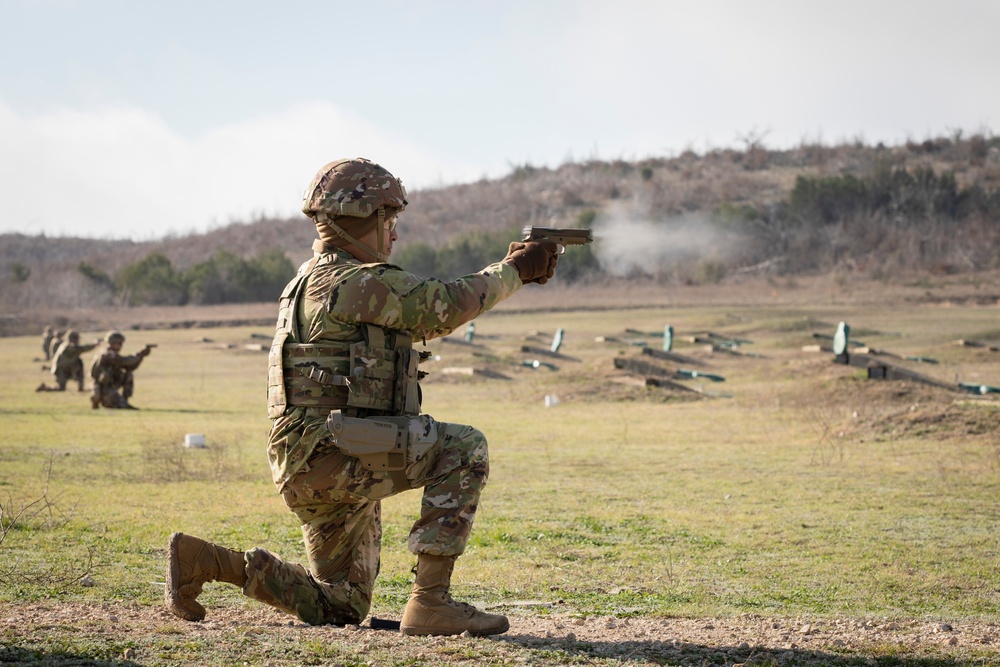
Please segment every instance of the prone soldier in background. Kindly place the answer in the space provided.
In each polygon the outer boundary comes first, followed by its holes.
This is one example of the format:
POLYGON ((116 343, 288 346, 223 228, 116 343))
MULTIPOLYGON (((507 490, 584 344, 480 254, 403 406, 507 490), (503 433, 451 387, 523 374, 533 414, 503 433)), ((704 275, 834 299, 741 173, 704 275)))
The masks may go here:
POLYGON ((105 351, 95 356, 91 368, 91 373, 94 383, 91 405, 94 410, 103 407, 111 409, 138 409, 129 402, 134 390, 134 372, 155 345, 147 345, 135 355, 122 355, 121 351, 125 338, 120 332, 112 331, 105 336, 107 347, 105 351))
POLYGON ((524 283, 544 283, 553 276, 558 256, 551 242, 514 242, 502 260, 452 282, 420 278, 386 262, 397 237, 395 221, 407 203, 403 185, 381 166, 361 158, 329 163, 316 174, 304 196, 303 211, 314 221, 320 238, 313 243, 314 254, 283 291, 268 375, 268 411, 273 422, 267 450, 274 483, 302 527, 309 567, 288 563, 258 546, 242 553, 179 532, 169 538, 165 602, 174 614, 190 621, 202 620, 206 611, 196 599, 206 582, 221 581, 240 586, 246 595, 293 614, 309 624, 359 624, 368 614, 380 561, 382 499, 410 489, 423 488, 420 516, 409 533, 408 547, 417 557, 414 585, 401 622, 401 632, 412 635, 499 634, 510 628, 506 616, 485 613, 452 598, 449 591, 454 561, 464 551, 489 468, 487 442, 482 432, 470 426, 440 422, 421 412, 417 365, 424 354, 412 348, 414 342, 446 335, 515 293, 524 283))
POLYGON ((56 349, 52 360, 51 371, 55 379, 56 387, 48 387, 44 382, 37 387, 36 391, 64 391, 69 380, 77 381, 79 391, 84 391, 84 382, 82 354, 93 349, 101 342, 98 338, 93 344, 79 345, 79 335, 78 331, 70 330, 66 336, 66 340, 56 349))

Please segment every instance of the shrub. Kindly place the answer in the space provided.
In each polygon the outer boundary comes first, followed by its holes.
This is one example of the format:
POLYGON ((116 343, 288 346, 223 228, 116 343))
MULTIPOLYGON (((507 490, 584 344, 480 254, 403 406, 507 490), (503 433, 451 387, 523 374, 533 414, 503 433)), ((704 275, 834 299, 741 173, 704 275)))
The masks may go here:
POLYGON ((143 259, 122 268, 115 277, 115 286, 123 301, 129 305, 181 305, 187 302, 187 288, 183 276, 177 272, 167 257, 159 253, 152 253, 143 259))

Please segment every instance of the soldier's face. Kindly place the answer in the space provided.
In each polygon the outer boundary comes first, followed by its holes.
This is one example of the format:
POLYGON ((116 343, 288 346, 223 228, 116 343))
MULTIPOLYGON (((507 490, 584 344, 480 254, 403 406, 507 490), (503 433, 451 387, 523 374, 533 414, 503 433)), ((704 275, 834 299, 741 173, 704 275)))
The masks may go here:
POLYGON ((384 237, 385 247, 383 251, 388 257, 391 253, 393 244, 398 238, 398 234, 396 231, 396 224, 398 219, 398 215, 393 215, 391 218, 386 220, 385 225, 386 232, 384 237))
POLYGON ((116 352, 120 351, 123 345, 123 341, 114 340, 116 341, 108 343, 108 348, 116 352))
MULTIPOLYGON (((393 215, 384 221, 383 232, 383 245, 382 252, 387 256, 391 255, 393 243, 399 238, 395 228, 397 220, 397 215, 393 215)), ((372 248, 376 248, 378 243, 377 229, 373 229, 358 240, 372 248)), ((367 257, 367 252, 365 257, 358 257, 364 261, 374 262, 375 258, 371 257, 367 257)))

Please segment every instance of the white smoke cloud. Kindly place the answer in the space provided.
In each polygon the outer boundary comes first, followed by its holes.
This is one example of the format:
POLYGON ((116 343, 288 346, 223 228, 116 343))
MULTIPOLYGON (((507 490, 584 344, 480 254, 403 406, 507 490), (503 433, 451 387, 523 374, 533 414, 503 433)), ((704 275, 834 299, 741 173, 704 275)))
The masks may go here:
POLYGON ((668 275, 679 262, 710 260, 724 260, 730 253, 732 239, 721 234, 706 217, 694 215, 657 219, 617 206, 599 216, 594 224, 595 254, 603 269, 614 275, 626 277, 640 273, 656 276, 668 275))

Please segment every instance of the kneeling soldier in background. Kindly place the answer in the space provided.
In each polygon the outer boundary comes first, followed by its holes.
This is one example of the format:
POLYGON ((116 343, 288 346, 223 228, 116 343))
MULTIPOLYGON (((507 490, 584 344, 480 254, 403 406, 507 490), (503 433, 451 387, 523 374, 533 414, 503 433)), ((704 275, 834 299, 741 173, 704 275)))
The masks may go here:
POLYGON ((93 344, 79 345, 79 333, 75 331, 69 331, 66 338, 55 351, 51 367, 51 371, 55 379, 56 387, 49 387, 43 382, 35 391, 64 391, 69 380, 77 381, 79 391, 84 391, 84 382, 82 354, 95 348, 101 342, 97 339, 93 344))
POLYGON ((91 375, 94 380, 94 387, 91 402, 93 410, 102 407, 113 409, 137 409, 128 402, 134 391, 133 373, 151 351, 153 345, 147 345, 135 355, 121 355, 121 351, 125 338, 120 332, 112 331, 106 335, 107 348, 104 352, 95 356, 91 369, 91 375))

